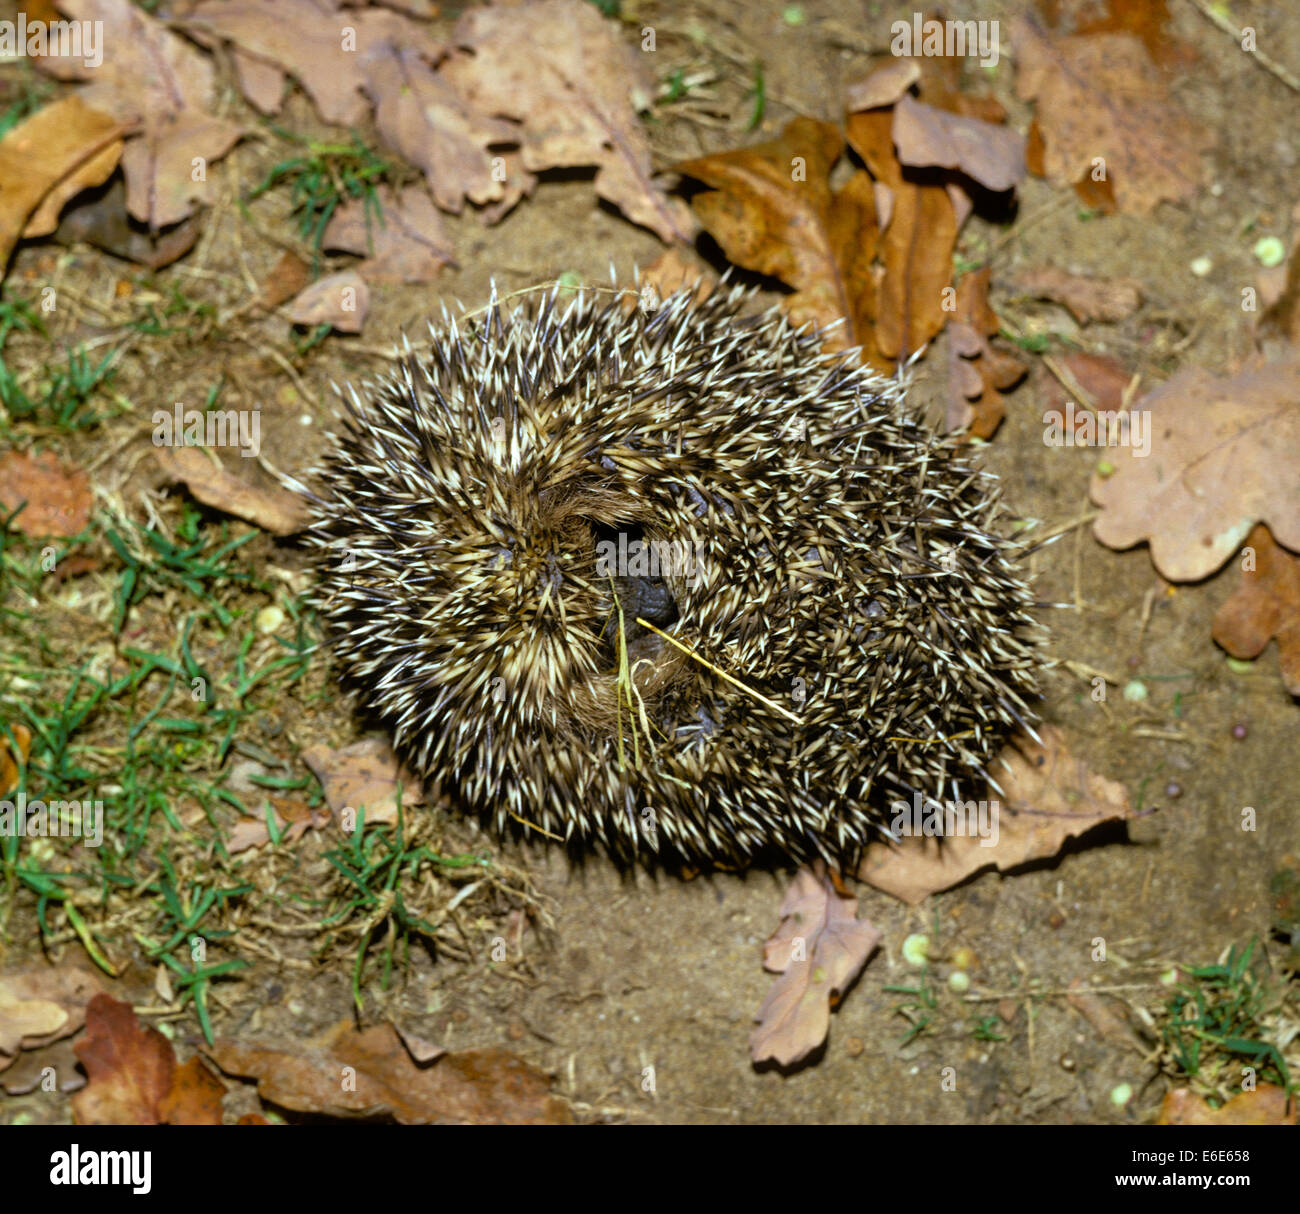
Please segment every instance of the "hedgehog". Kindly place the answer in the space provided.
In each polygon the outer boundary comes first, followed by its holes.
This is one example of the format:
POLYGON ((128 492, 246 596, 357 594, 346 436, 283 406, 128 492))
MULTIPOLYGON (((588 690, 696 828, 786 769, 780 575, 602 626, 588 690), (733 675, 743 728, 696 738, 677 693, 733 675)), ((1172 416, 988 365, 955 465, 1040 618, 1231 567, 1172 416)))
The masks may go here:
POLYGON ((289 485, 306 500, 310 521, 303 535, 320 568, 312 600, 328 631, 343 678, 391 731, 396 747, 434 796, 510 830, 631 857, 736 866, 770 856, 848 864, 888 825, 891 801, 960 794, 1016 725, 1032 728, 1039 662, 1031 597, 1016 544, 999 531, 999 487, 954 438, 936 434, 908 402, 906 378, 881 376, 811 327, 795 327, 779 307, 757 308, 753 288, 723 286, 701 299, 693 288, 638 304, 639 291, 549 290, 508 307, 495 294, 479 314, 431 322, 428 357, 404 344, 389 375, 340 392, 345 414, 319 462, 289 485))

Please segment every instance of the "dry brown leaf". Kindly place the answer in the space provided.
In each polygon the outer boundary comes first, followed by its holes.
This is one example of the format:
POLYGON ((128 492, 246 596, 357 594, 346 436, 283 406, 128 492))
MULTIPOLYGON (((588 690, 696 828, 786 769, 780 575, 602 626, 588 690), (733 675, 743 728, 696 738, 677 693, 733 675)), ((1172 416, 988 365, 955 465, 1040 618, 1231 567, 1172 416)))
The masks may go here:
POLYGON ((1025 138, 1014 129, 937 108, 903 94, 893 109, 892 137, 900 162, 908 166, 945 168, 959 171, 989 190, 1001 192, 1014 188, 1025 175, 1025 138))
POLYGON ((829 186, 830 171, 842 152, 843 139, 833 125, 803 117, 793 120, 778 138, 731 152, 690 160, 675 166, 677 171, 714 188, 693 198, 694 210, 733 263, 779 278, 796 291, 786 302, 793 323, 813 323, 822 328, 841 322, 827 344, 837 348, 870 342, 875 311, 875 286, 871 268, 876 246, 875 208, 870 179, 857 172, 837 194, 829 186))
POLYGON ((1265 522, 1279 543, 1300 551, 1300 358, 1291 358, 1223 379, 1199 368, 1184 370, 1137 402, 1135 408, 1149 415, 1150 454, 1143 459, 1135 446, 1107 448, 1107 458, 1115 469, 1108 478, 1094 473, 1090 488, 1092 500, 1103 509, 1093 528, 1099 541, 1120 550, 1148 539, 1155 568, 1170 581, 1195 581, 1216 571, 1235 553, 1257 522, 1265 522))
POLYGON ((355 127, 368 116, 362 91, 368 83, 367 60, 387 47, 402 46, 420 59, 435 62, 443 48, 427 25, 378 9, 354 8, 344 12, 328 0, 211 0, 196 7, 187 19, 186 30, 209 45, 220 39, 235 44, 239 82, 249 100, 265 114, 279 111, 285 72, 297 79, 326 123, 355 127))
MULTIPOLYGON (((1111 411, 1120 409, 1124 395, 1133 376, 1115 357, 1085 351, 1070 351, 1055 355, 1056 359, 1085 395, 1089 404, 1098 410, 1111 411)), ((1058 407, 1071 397, 1063 385, 1053 377, 1049 390, 1049 403, 1054 407, 1058 407)))
POLYGON ((12 1096, 24 1095, 39 1088, 70 1094, 85 1086, 86 1081, 77 1066, 78 1062, 73 1042, 67 1038, 48 1045, 25 1050, 12 1058, 0 1054, 0 1089, 12 1096))
POLYGON ((786 893, 780 910, 781 924, 764 946, 764 968, 781 976, 774 981, 755 1018, 758 1023, 750 1038, 750 1056, 756 1061, 771 1060, 788 1066, 807 1056, 826 1039, 832 1002, 849 986, 879 942, 880 933, 869 921, 857 919, 857 898, 840 894, 823 867, 800 869, 786 893))
POLYGON ((1157 1125, 1295 1125, 1297 1118, 1296 1101, 1288 1101, 1285 1089, 1272 1084, 1260 1084, 1256 1090, 1243 1092, 1229 1100, 1218 1110, 1211 1109, 1206 1100, 1186 1088, 1173 1089, 1165 1095, 1157 1125))
POLYGON ((226 1087, 208 1068, 200 1057, 194 1056, 174 1069, 170 1089, 158 1105, 159 1121, 174 1125, 222 1125, 222 1103, 226 1087))
MULTIPOLYGON (((695 302, 700 303, 711 294, 717 283, 717 277, 711 270, 696 259, 688 258, 676 246, 666 250, 648 266, 638 268, 639 282, 643 298, 648 288, 661 300, 688 286, 695 286, 695 302)), ((630 309, 638 306, 638 301, 629 299, 627 303, 630 309)))
POLYGON ((1178 201, 1198 191, 1204 177, 1200 154, 1212 141, 1208 124, 1195 122, 1171 99, 1161 75, 1138 37, 1128 33, 1104 33, 1058 38, 1049 37, 1032 21, 1021 16, 1012 23, 1012 34, 1018 55, 1017 93, 1021 98, 1036 100, 1044 174, 1056 184, 1069 186, 1093 178, 1097 159, 1104 161, 1105 178, 1119 210, 1147 215, 1162 201, 1178 201))
POLYGON ((384 141, 422 171, 435 203, 444 210, 459 214, 466 198, 478 205, 495 204, 492 217, 497 219, 534 188, 535 178, 503 150, 519 144, 520 129, 477 108, 449 78, 447 72, 434 72, 412 48, 386 45, 365 57, 366 88, 376 107, 375 123, 384 141))
POLYGON ((197 447, 155 447, 155 457, 168 476, 185 484, 196 499, 204 504, 243 519, 276 535, 290 535, 302 529, 309 520, 304 504, 296 495, 278 487, 262 488, 251 485, 228 471, 222 463, 197 447))
POLYGON ((187 218, 197 201, 209 201, 208 173, 195 174, 195 160, 207 167, 224 156, 242 135, 238 125, 212 116, 216 108, 215 71, 207 56, 129 0, 60 0, 59 8, 75 20, 102 22, 102 28, 112 31, 112 47, 101 65, 93 68, 77 57, 46 56, 39 61, 40 69, 63 80, 82 81, 81 100, 124 123, 139 124, 139 134, 127 142, 122 155, 129 213, 155 231, 187 218))
POLYGON ((949 400, 946 421, 949 432, 968 429, 973 436, 990 439, 1005 415, 1002 393, 1020 381, 1028 371, 1028 365, 1016 356, 992 346, 989 339, 1000 331, 1000 321, 987 301, 991 272, 988 266, 963 276, 956 289, 956 309, 949 323, 949 400))
POLYGON ((381 1024, 358 1032, 350 1022, 343 1022, 310 1041, 296 1041, 277 1046, 220 1039, 211 1052, 215 1061, 229 1074, 256 1078, 263 1099, 289 1109, 346 1117, 390 1115, 401 1124, 459 1123, 464 1124, 568 1124, 573 1116, 565 1101, 551 1094, 549 1078, 500 1047, 443 1054, 427 1065, 418 1065, 391 1024, 381 1024))
POLYGON ((95 974, 74 966, 53 966, 42 963, 36 963, 0 974, 0 1070, 13 1061, 2 1056, 16 1053, 18 1049, 28 1050, 39 1049, 78 1031, 84 1022, 87 1003, 101 988, 95 974), (39 1019, 50 1027, 42 1028, 35 1022, 39 1019))
POLYGON ((7 733, 0 734, 0 798, 7 798, 18 786, 20 771, 20 762, 25 764, 30 754, 32 734, 30 730, 22 723, 14 723, 9 728, 12 733, 18 749, 17 755, 7 733))
POLYGON ((170 1093, 177 1063, 170 1043, 155 1027, 140 1024, 130 1004, 100 993, 91 1000, 86 1011, 86 1035, 75 1048, 88 1076, 88 1085, 72 1098, 73 1109, 78 1124, 160 1124, 160 1106, 170 1093))
POLYGON ((849 113, 894 105, 921 77, 921 67, 915 58, 896 58, 874 71, 864 79, 850 83, 846 90, 846 108, 849 113))
MULTIPOLYGON (((320 829, 332 821, 329 812, 323 809, 314 811, 303 802, 291 799, 271 797, 268 801, 282 839, 286 843, 294 842, 312 828, 320 829)), ((242 817, 232 826, 227 836, 227 850, 232 855, 270 842, 270 831, 265 811, 255 816, 242 817)))
POLYGON ((264 281, 259 301, 263 307, 274 309, 303 290, 310 283, 310 267, 291 251, 285 251, 264 281))
POLYGON ((1056 267, 1044 266, 1026 271, 1019 276, 1015 285, 1026 294, 1048 299, 1064 305, 1081 325, 1097 320, 1114 323, 1125 319, 1137 310, 1142 300, 1141 284, 1135 279, 1094 279, 1070 274, 1056 267))
POLYGON ((452 243, 440 215, 424 189, 413 185, 396 194, 387 188, 379 192, 382 215, 376 215, 363 199, 352 200, 338 209, 325 230, 321 246, 327 249, 340 249, 367 258, 355 269, 367 281, 379 283, 423 283, 433 280, 443 266, 454 263, 452 243))
POLYGON ((9 451, 0 456, 0 506, 9 514, 26 500, 26 506, 10 524, 25 535, 64 538, 78 535, 90 522, 92 501, 88 476, 83 470, 61 463, 51 451, 34 457, 15 451, 9 451))
POLYGON ((884 271, 876 304, 875 345, 883 359, 892 360, 913 355, 941 331, 949 318, 944 308, 944 290, 951 285, 952 257, 957 235, 957 217, 951 198, 941 184, 917 184, 905 178, 893 146, 891 114, 883 109, 852 115, 848 122, 848 140, 866 163, 876 181, 887 187, 892 195, 890 219, 880 244, 884 271))
POLYGON ((50 220, 74 194, 107 178, 122 155, 122 126, 116 119, 85 104, 80 98, 71 95, 45 107, 8 130, 0 141, 0 272, 4 267, 16 242, 24 235, 43 235, 54 229, 50 220))
POLYGON ((1030 862, 1055 856, 1067 839, 1082 834, 1103 823, 1128 819, 1132 813, 1125 786, 1088 770, 1087 764, 1069 753, 1063 732, 1053 725, 1041 728, 1042 746, 1023 736, 1004 748, 990 770, 1004 791, 999 802, 990 802, 990 811, 997 804, 995 843, 988 847, 975 835, 942 838, 910 835, 897 845, 881 842, 870 843, 857 875, 866 882, 909 903, 918 903, 931 893, 947 889, 991 865, 1004 872, 1030 862))
POLYGON ((439 71, 478 110, 516 121, 524 167, 530 171, 596 164, 595 190, 633 221, 650 229, 667 242, 689 242, 696 231, 689 211, 679 199, 669 198, 655 182, 649 148, 638 114, 652 104, 657 84, 649 56, 627 46, 617 25, 584 0, 539 0, 517 6, 472 8, 461 17, 452 40, 457 50, 439 71))
POLYGON ((320 745, 310 747, 302 752, 302 759, 318 778, 331 811, 342 827, 353 829, 343 818, 344 811, 365 809, 365 822, 370 823, 391 823, 397 820, 397 796, 399 779, 401 786, 401 805, 404 812, 414 805, 424 804, 424 791, 421 782, 400 764, 390 745, 383 739, 369 738, 336 750, 320 745))
POLYGON ((1277 545, 1263 524, 1253 527, 1246 544, 1253 549, 1253 570, 1243 570, 1240 586, 1215 614, 1212 627, 1212 638, 1233 657, 1248 660, 1256 658, 1273 638, 1277 640, 1280 666, 1284 684, 1292 695, 1300 696, 1300 558, 1277 545))
POLYGON ((368 314, 370 301, 369 287, 356 271, 350 270, 324 277, 301 292, 292 302, 289 309, 289 318, 293 323, 313 327, 324 323, 343 333, 359 333, 368 314))
POLYGON ((152 233, 131 219, 126 212, 126 187, 120 176, 114 178, 107 187, 73 202, 63 213, 54 237, 57 242, 68 245, 84 242, 123 258, 156 269, 170 264, 192 249, 202 231, 200 216, 194 215, 162 232, 152 233))
POLYGON ((1168 68, 1190 68, 1197 58, 1193 48, 1170 36, 1167 27, 1169 20, 1167 0, 1106 0, 1106 13, 1080 25, 1075 32, 1081 34, 1122 31, 1136 35, 1156 62, 1168 68))

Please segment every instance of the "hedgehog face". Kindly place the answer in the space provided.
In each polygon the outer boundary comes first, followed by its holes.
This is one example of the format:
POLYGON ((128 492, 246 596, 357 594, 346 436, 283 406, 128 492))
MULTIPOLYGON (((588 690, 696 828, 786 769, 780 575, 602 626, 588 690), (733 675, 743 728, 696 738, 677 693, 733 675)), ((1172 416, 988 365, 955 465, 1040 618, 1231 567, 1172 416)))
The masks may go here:
POLYGON ((844 860, 885 820, 888 797, 917 790, 941 794, 981 766, 1003 733, 1030 717, 1037 661, 1028 587, 1015 569, 1012 546, 996 534, 989 478, 966 464, 964 451, 928 431, 908 409, 900 385, 819 349, 815 334, 795 331, 778 311, 747 317, 743 291, 696 302, 684 291, 650 314, 551 298, 510 315, 493 306, 463 334, 451 321, 435 330, 431 359, 406 359, 392 378, 350 394, 347 433, 333 440, 311 490, 309 543, 323 553, 317 600, 345 674, 392 727, 396 741, 431 786, 498 823, 574 840, 601 840, 619 855, 664 851, 691 858, 745 860, 765 851, 844 860))

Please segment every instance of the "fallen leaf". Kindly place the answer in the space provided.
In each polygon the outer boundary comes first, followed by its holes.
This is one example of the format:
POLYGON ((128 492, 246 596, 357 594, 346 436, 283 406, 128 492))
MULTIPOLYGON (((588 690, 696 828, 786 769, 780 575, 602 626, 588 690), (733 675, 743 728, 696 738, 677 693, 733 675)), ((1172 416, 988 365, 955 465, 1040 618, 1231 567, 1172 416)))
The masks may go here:
POLYGON ((921 78, 921 67, 915 58, 896 58, 874 71, 863 80, 850 83, 847 87, 845 96, 846 108, 849 113, 877 108, 893 106, 921 78))
POLYGON ((773 1060, 788 1066, 807 1056, 827 1038, 832 1001, 847 988, 879 943, 880 933, 869 921, 857 919, 857 898, 841 895, 821 865, 817 870, 801 869, 787 891, 780 910, 781 924, 764 946, 764 968, 781 976, 773 983, 756 1016, 757 1025, 750 1037, 750 1054, 755 1061, 773 1060))
POLYGON ((159 1108, 171 1091, 177 1063, 170 1042, 155 1027, 140 1024, 130 1004, 100 993, 91 1000, 86 1013, 86 1035, 75 1048, 88 1076, 88 1085, 72 1098, 73 1110, 78 1124, 158 1124, 163 1120, 159 1108))
MULTIPOLYGON (((305 803, 285 798, 268 798, 282 841, 291 844, 312 828, 320 829, 331 821, 330 815, 326 810, 313 811, 305 803)), ((227 837, 227 850, 232 855, 270 842, 270 833, 265 811, 257 815, 240 818, 231 828, 227 837)))
POLYGON ((342 333, 360 333, 369 310, 370 294, 368 285, 355 271, 349 270, 322 278, 301 292, 293 301, 288 312, 292 323, 313 327, 325 323, 342 333))
POLYGON ((419 780, 400 765, 390 745, 383 739, 369 738, 336 750, 319 744, 304 750, 301 757, 320 782, 328 805, 337 822, 346 829, 354 829, 343 820, 344 811, 365 809, 366 823, 391 823, 397 820, 397 799, 399 779, 401 786, 401 804, 404 812, 411 807, 424 803, 424 790, 419 780))
POLYGON ((1140 39, 1129 33, 1090 34, 1057 39, 1049 37, 1028 18, 1015 19, 1011 30, 1018 57, 1017 95, 1037 102, 1037 124, 1042 140, 1042 161, 1047 179, 1065 187, 1095 177, 1100 162, 1119 211, 1148 214, 1162 201, 1176 202, 1199 191, 1204 174, 1199 153, 1213 142, 1208 124, 1193 121, 1173 100, 1140 39))
POLYGON ((1125 319, 1136 311, 1142 300, 1141 284, 1135 279, 1094 279, 1070 274, 1055 267, 1043 266, 1021 273, 1016 282, 1016 287, 1025 294, 1051 300, 1065 306, 1080 324, 1098 321, 1114 323, 1125 319))
MULTIPOLYGON (((1113 411, 1121 408, 1124 396, 1133 377, 1118 360, 1108 355, 1101 355, 1086 351, 1066 351, 1055 356, 1056 360, 1085 396, 1091 406, 1103 411, 1113 411)), ((1049 391, 1049 403, 1056 407, 1073 398, 1057 380, 1053 378, 1049 391)))
POLYGON ((367 258, 357 267, 357 272, 368 281, 380 283, 423 283, 433 280, 443 266, 454 263, 452 243, 444 227, 442 219, 425 190, 418 187, 407 187, 399 195, 390 190, 380 191, 380 215, 362 199, 353 200, 338 209, 325 230, 321 245, 327 249, 340 249, 367 258))
POLYGON ((306 288, 310 281, 310 270, 307 264, 290 251, 285 251, 262 284, 262 290, 259 302, 268 309, 274 309, 306 288))
POLYGON ((61 463, 51 451, 34 457, 12 450, 0 455, 0 505, 7 515, 25 501, 27 506, 13 520, 11 525, 24 534, 33 536, 65 538, 80 534, 90 523, 92 501, 88 476, 83 470, 61 463))
POLYGON ((81 57, 48 55, 38 61, 39 69, 60 79, 82 82, 81 100, 122 122, 138 126, 139 134, 128 140, 122 155, 129 213, 155 231, 187 218, 196 203, 210 200, 207 172, 195 174, 195 162, 207 167, 228 153, 242 134, 238 125, 216 117, 215 71, 207 56, 129 0, 58 0, 61 11, 75 20, 99 22, 113 33, 112 51, 99 66, 88 66, 81 57))
POLYGON ((711 294, 717 283, 717 275, 694 259, 689 259, 675 246, 664 251, 653 263, 638 270, 639 300, 628 299, 625 304, 629 312, 638 306, 645 306, 647 301, 662 301, 683 288, 693 285, 695 302, 700 303, 711 294))
POLYGON ((1245 660, 1255 659, 1273 638, 1277 640, 1280 666, 1284 684, 1290 694, 1300 696, 1300 558, 1277 545, 1263 524, 1253 528, 1247 539, 1247 547, 1253 550, 1254 569, 1243 569, 1240 586, 1215 614, 1212 627, 1212 638, 1233 657, 1245 660))
POLYGON ((647 56, 627 46, 617 25, 584 0, 542 0, 513 7, 474 7, 461 16, 452 39, 456 50, 440 68, 440 74, 475 108, 516 122, 524 167, 531 172, 564 167, 596 165, 596 194, 618 207, 631 220, 650 229, 667 242, 689 242, 695 233, 689 210, 655 184, 649 148, 638 114, 651 106, 657 83, 647 56))
POLYGON ((198 501, 254 524, 275 535, 290 535, 307 525, 308 517, 303 501, 296 495, 279 487, 260 488, 250 484, 228 471, 223 464, 197 447, 155 447, 155 457, 169 478, 185 484, 198 501))
POLYGON ((353 8, 343 13, 331 0, 211 0, 195 7, 187 22, 187 29, 210 43, 217 39, 231 42, 238 50, 239 81, 248 98, 263 113, 278 112, 284 72, 295 76, 325 122, 356 127, 368 114, 363 92, 368 82, 367 60, 387 46, 406 46, 412 55, 432 63, 441 55, 443 47, 428 26, 382 10, 353 8))
POLYGON ((1199 368, 1186 369, 1135 403, 1149 424, 1150 454, 1143 459, 1135 446, 1108 447, 1106 456, 1115 469, 1107 478, 1094 473, 1090 487, 1092 500, 1103 509, 1093 526, 1096 537, 1110 548, 1125 549, 1147 539, 1156 569, 1170 581, 1195 581, 1212 573, 1236 552, 1257 522, 1266 522, 1275 539, 1289 549, 1300 550, 1300 359, 1291 358, 1223 379, 1199 368))
POLYGON ((108 177, 122 154, 122 125, 113 118, 92 108, 73 95, 53 103, 13 126, 0 139, 0 272, 4 268, 17 241, 30 229, 31 235, 48 234, 50 217, 75 193, 108 177))
POLYGON ((401 1124, 568 1124, 573 1118, 567 1103, 550 1093, 550 1078, 505 1050, 497 1047, 442 1054, 428 1065, 417 1065, 392 1024, 381 1024, 359 1031, 347 1020, 311 1040, 269 1045, 219 1039, 210 1054, 228 1074, 256 1078, 260 1095, 269 1102, 292 1110, 350 1117, 390 1115, 401 1124))
POLYGON ((1121 1016, 1099 995, 1092 991, 1083 979, 1075 979, 1069 983, 1067 1001, 1089 1024, 1101 1036, 1126 1049, 1135 1039, 1126 1020, 1121 1016))
POLYGON ((910 833, 898 844, 875 842, 869 845, 857 874, 860 879, 907 902, 918 903, 929 894, 950 888, 977 872, 993 866, 1004 872, 1032 861, 1054 857, 1067 840, 1106 822, 1121 821, 1133 816, 1125 786, 1089 770, 1087 764, 1069 753, 1063 732, 1055 726, 1041 727, 1042 746, 1023 736, 1006 746, 990 769, 1003 789, 1000 800, 988 803, 996 827, 989 846, 976 835, 927 836, 910 833))
POLYGON ((1253 1091, 1245 1091, 1229 1100, 1219 1109, 1212 1109, 1204 1098, 1185 1088, 1177 1088, 1166 1093, 1157 1125, 1295 1125, 1297 1117, 1295 1100, 1288 1102, 1286 1090, 1276 1085, 1261 1084, 1253 1091))
POLYGON ((1139 38, 1152 58, 1163 66, 1189 68, 1196 61, 1196 53, 1190 46, 1170 36, 1167 27, 1169 20, 1167 0, 1106 0, 1106 13, 1078 26, 1075 32, 1081 34, 1122 31, 1133 34, 1139 38))
POLYGON ((222 1125, 222 1101, 226 1090, 224 1085, 204 1064, 200 1057, 195 1056, 175 1068, 170 1089, 158 1105, 159 1121, 174 1125, 222 1125))
POLYGON ((32 733, 25 725, 16 722, 8 726, 18 747, 16 753, 7 733, 0 735, 0 798, 7 798, 18 786, 20 775, 20 763, 25 764, 30 754, 32 733))
POLYGON ((957 216, 951 198, 941 184, 918 184, 906 177, 893 146, 891 113, 877 110, 853 115, 848 119, 848 139, 878 182, 889 188, 892 197, 890 218, 881 241, 881 259, 885 267, 876 305, 875 344, 883 359, 894 360, 914 355, 944 328, 949 314, 944 311, 945 289, 951 285, 953 252, 958 231, 957 216))
POLYGON ((861 345, 871 340, 877 291, 871 269, 876 247, 875 207, 870 179, 859 171, 836 193, 830 189, 830 173, 843 148, 842 137, 833 125, 803 117, 794 119, 776 140, 675 165, 676 171, 714 187, 692 199, 693 209, 733 263, 779 278, 795 290, 785 302, 793 324, 813 323, 820 329, 839 323, 827 344, 832 348, 861 345))
POLYGON ((23 1046, 24 1039, 50 1036, 57 1033, 68 1021, 68 1014, 57 1004, 47 1000, 18 998, 5 990, 5 985, 0 985, 0 1054, 16 1054, 23 1046))
POLYGON ((195 214, 161 232, 151 232, 143 225, 131 219, 126 210, 126 185, 118 175, 105 187, 76 200, 64 211, 54 236, 57 242, 67 245, 85 242, 117 256, 157 270, 176 261, 193 247, 202 231, 201 218, 195 214))
POLYGON ((1029 366, 1016 356, 994 347, 989 340, 1001 330, 1000 321, 987 301, 991 272, 988 266, 964 276, 957 285, 955 311, 949 323, 949 400, 946 423, 949 433, 965 429, 978 438, 990 439, 1005 415, 1002 394, 1023 379, 1029 366))
POLYGON ((991 191, 1001 192, 1014 188, 1025 175, 1025 139, 1011 128, 937 108, 903 94, 893 109, 892 137, 900 163, 910 166, 946 168, 959 171, 991 191))
POLYGON ((63 1039, 46 1046, 27 1049, 10 1059, 0 1054, 0 1087, 10 1096, 25 1095, 40 1088, 70 1094, 85 1086, 86 1081, 77 1066, 78 1060, 73 1042, 63 1039), (52 1072, 53 1084, 48 1083, 52 1072))

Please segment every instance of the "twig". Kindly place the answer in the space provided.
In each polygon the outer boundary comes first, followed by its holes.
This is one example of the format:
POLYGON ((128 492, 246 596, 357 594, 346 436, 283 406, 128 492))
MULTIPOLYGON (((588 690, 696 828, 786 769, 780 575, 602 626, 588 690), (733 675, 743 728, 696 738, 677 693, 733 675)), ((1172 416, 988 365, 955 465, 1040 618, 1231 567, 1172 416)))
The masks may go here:
POLYGON ((1236 41, 1240 49, 1254 58, 1263 67, 1293 91, 1300 92, 1300 80, 1289 70, 1255 46, 1247 47, 1242 44, 1242 30, 1236 28, 1227 16, 1215 11, 1206 0, 1188 0, 1203 16, 1236 41))

